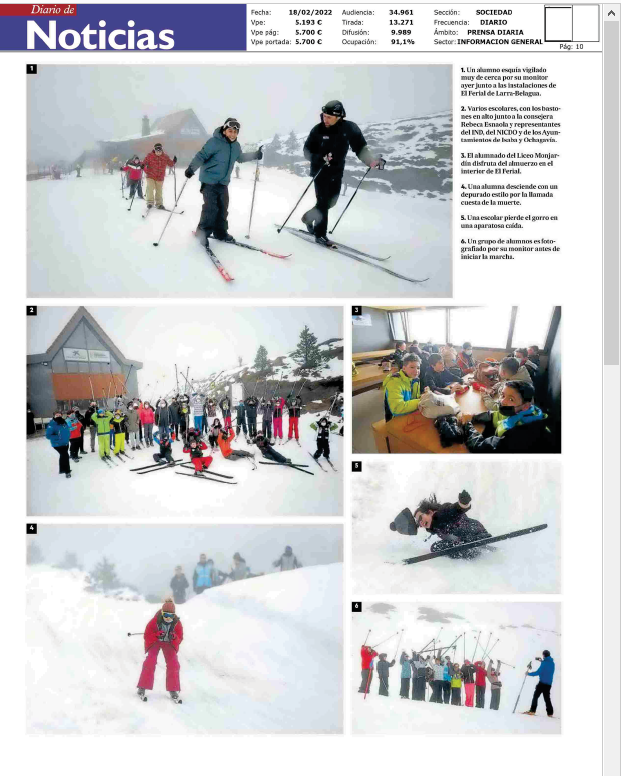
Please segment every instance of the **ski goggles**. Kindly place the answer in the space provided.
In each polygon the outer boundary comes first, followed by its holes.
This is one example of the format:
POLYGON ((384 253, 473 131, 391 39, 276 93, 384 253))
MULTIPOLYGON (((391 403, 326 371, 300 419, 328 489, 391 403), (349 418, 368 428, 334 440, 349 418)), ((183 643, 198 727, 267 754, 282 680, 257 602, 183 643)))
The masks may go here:
POLYGON ((172 613, 164 612, 162 614, 163 619, 166 620, 171 620, 175 617, 174 616, 172 613))
POLYGON ((232 129, 238 132, 239 132, 241 126, 239 122, 235 120, 231 119, 227 121, 226 121, 222 128, 227 129, 232 129))

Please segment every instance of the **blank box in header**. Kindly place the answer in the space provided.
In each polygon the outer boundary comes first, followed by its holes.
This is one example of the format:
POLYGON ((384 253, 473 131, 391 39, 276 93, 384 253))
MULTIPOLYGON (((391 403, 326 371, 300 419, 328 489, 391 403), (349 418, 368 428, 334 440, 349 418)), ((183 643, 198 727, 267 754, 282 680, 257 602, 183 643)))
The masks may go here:
POLYGON ((546 42, 571 42, 573 39, 572 35, 573 15, 571 6, 545 6, 544 13, 545 24, 544 28, 545 32, 544 36, 546 42))
POLYGON ((598 42, 600 38, 599 33, 599 5, 573 5, 573 42, 598 42))
POLYGON ((546 42, 599 42, 599 5, 583 4, 582 5, 554 6, 544 6, 544 38, 546 42))

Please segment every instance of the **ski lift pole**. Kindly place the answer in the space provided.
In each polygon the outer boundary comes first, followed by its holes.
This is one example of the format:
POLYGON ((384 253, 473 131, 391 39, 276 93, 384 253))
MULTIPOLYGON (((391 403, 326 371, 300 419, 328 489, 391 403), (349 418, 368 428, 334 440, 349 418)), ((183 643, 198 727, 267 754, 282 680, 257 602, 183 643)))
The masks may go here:
MULTIPOLYGON (((527 674, 525 674, 522 685, 515 703, 512 713, 515 713, 518 704, 524 687, 526 678, 527 678, 527 674)), ((532 661, 530 661, 527 666, 527 671, 533 670, 532 669, 532 661)))
MULTIPOLYGON (((245 236, 246 240, 250 238, 250 230, 253 212, 255 197, 256 188, 258 177, 259 161, 258 157, 256 161, 256 166, 254 180, 253 191, 251 203, 251 208, 250 212, 248 228, 248 232, 245 236)), ((261 145, 258 150, 261 151, 262 147, 261 145)))
POLYGON ((287 223, 290 218, 293 214, 310 187, 315 181, 325 167, 329 166, 327 160, 317 173, 312 179, 294 207, 289 214, 281 226, 277 228, 277 232, 280 233, 287 223))
POLYGON ((362 183, 372 168, 368 167, 362 178, 360 180, 355 190, 347 204, 342 212, 333 228, 328 232, 331 234, 333 233, 341 219, 353 200, 357 193, 362 183))
POLYGON ((179 196, 175 199, 175 203, 172 209, 159 237, 157 241, 153 243, 153 246, 156 247, 160 244, 165 231, 175 210, 183 192, 189 180, 187 177, 179 193, 179 196))

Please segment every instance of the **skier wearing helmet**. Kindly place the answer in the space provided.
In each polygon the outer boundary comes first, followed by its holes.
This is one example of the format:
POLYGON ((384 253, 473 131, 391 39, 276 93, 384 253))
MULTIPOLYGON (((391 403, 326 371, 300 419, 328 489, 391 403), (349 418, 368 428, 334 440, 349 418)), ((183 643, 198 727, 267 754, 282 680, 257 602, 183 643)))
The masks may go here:
POLYGON ((212 136, 194 157, 185 171, 186 178, 191 178, 200 166, 200 192, 203 196, 203 207, 195 235, 209 248, 209 237, 213 235, 215 239, 227 242, 236 242, 228 232, 228 215, 229 197, 228 186, 233 168, 236 162, 242 163, 263 158, 262 146, 255 152, 243 153, 237 138, 240 131, 240 123, 234 118, 227 118, 223 124, 215 129, 212 136))
POLYGON ((330 459, 330 454, 329 437, 331 429, 330 419, 324 415, 317 423, 312 423, 311 427, 317 434, 316 439, 317 445, 317 449, 313 456, 316 461, 323 455, 328 462, 330 459))
POLYGON ((172 599, 167 599, 160 610, 148 623, 144 632, 144 643, 146 655, 138 683, 138 695, 146 701, 145 691, 153 689, 155 671, 160 650, 163 652, 166 663, 166 688, 173 700, 178 701, 180 689, 178 651, 183 638, 183 629, 181 621, 175 612, 175 605, 172 599))
POLYGON ((346 113, 343 104, 338 100, 331 100, 322 107, 321 121, 313 127, 304 145, 304 156, 310 163, 310 177, 317 176, 314 182, 316 199, 315 206, 302 215, 302 221, 310 234, 314 234, 316 242, 326 247, 337 247, 327 238, 328 218, 328 210, 336 204, 339 198, 347 153, 350 147, 362 163, 372 168, 384 169, 385 161, 381 158, 374 158, 358 125, 345 119, 346 113))
POLYGON ((144 199, 141 182, 142 178, 142 166, 138 155, 134 155, 131 159, 128 160, 122 170, 128 173, 128 177, 130 184, 129 198, 132 199, 137 195, 140 199, 144 199))
POLYGON ((291 546, 286 546, 285 551, 277 560, 273 562, 273 566, 277 568, 281 571, 294 570, 298 568, 302 568, 302 565, 293 553, 291 546))

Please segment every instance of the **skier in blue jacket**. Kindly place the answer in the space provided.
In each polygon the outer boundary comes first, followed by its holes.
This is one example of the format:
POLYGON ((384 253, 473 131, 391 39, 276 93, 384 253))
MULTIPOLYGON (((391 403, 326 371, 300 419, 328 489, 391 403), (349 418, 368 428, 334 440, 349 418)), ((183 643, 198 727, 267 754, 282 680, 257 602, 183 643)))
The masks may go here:
POLYGON ((212 236, 216 239, 227 242, 236 242, 228 232, 228 213, 229 199, 228 186, 233 168, 236 162, 242 163, 263 158, 262 146, 255 152, 243 153, 237 139, 241 124, 235 118, 227 118, 223 125, 214 130, 213 135, 191 161, 185 172, 186 178, 191 178, 200 166, 201 170, 199 177, 200 191, 203 196, 203 205, 200 219, 196 231, 196 236, 205 241, 205 247, 209 247, 208 237, 212 236))
POLYGON ((46 429, 46 437, 59 455, 59 474, 65 474, 66 478, 71 478, 71 471, 69 459, 69 445, 71 428, 64 417, 62 412, 56 411, 46 429))
POLYGON ((552 659, 548 650, 543 650, 543 659, 537 671, 533 672, 526 672, 526 676, 539 676, 539 681, 534 692, 530 710, 525 714, 532 715, 536 714, 538 700, 540 695, 543 695, 548 716, 552 718, 554 711, 550 698, 550 694, 555 668, 554 660, 552 659))

